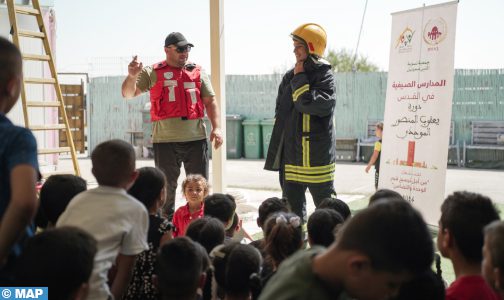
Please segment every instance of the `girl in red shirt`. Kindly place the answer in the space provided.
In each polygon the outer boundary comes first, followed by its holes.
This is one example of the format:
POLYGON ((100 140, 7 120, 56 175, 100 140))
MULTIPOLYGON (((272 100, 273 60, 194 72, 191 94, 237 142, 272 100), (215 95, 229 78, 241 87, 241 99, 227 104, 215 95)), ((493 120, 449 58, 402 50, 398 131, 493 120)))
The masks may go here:
POLYGON ((192 221, 203 217, 204 205, 204 198, 208 195, 209 187, 207 180, 202 176, 198 174, 189 174, 183 182, 182 184, 182 188, 185 199, 186 197, 187 204, 177 209, 173 217, 173 224, 176 228, 173 234, 174 237, 180 236, 184 236, 187 227, 192 221))

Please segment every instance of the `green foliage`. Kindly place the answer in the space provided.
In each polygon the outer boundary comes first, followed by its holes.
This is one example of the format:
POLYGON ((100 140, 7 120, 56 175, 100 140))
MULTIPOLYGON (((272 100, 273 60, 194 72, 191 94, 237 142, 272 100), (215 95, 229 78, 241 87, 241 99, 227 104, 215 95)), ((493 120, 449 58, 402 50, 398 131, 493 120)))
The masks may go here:
MULTIPOLYGON (((353 56, 350 50, 345 49, 341 49, 337 51, 330 49, 326 58, 332 65, 335 72, 349 72, 353 71, 352 65, 353 61, 353 56)), ((362 72, 375 72, 379 70, 378 66, 373 63, 368 61, 367 57, 361 56, 363 55, 358 55, 355 61, 355 71, 362 72)))

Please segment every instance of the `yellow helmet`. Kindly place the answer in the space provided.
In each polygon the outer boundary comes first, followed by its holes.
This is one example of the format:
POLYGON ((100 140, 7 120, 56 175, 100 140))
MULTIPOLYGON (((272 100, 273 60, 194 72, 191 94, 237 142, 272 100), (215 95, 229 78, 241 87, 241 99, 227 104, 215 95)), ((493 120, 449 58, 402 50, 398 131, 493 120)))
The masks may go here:
POLYGON ((300 39, 305 42, 308 49, 309 53, 317 56, 322 57, 324 53, 326 46, 327 40, 327 36, 325 31, 320 25, 313 23, 307 23, 300 26, 293 31, 290 35, 295 39, 300 39))

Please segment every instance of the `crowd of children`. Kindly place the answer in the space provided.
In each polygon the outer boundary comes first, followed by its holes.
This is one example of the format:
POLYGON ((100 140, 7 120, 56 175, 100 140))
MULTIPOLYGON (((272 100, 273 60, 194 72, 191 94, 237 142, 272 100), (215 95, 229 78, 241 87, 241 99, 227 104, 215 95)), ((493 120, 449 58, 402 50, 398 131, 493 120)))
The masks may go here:
POLYGON ((18 50, 7 41, 0 38, 0 162, 0 279, 2 286, 45 286, 49 288, 49 299, 219 299, 230 300, 335 299, 378 300, 383 299, 466 300, 491 300, 504 299, 504 225, 491 199, 479 194, 467 192, 455 192, 442 203, 436 246, 442 256, 451 261, 457 279, 447 287, 443 279, 432 236, 420 213, 394 191, 379 190, 371 197, 367 208, 353 213, 344 201, 330 198, 322 200, 305 225, 301 216, 292 213, 285 198, 268 198, 259 206, 257 224, 262 229, 263 237, 248 244, 233 241, 233 236, 241 226, 234 198, 229 194, 210 193, 209 184, 203 176, 190 173, 181 185, 187 204, 178 209, 171 220, 165 218, 161 210, 166 200, 167 181, 163 172, 153 167, 136 168, 134 151, 131 145, 121 140, 111 140, 99 144, 91 154, 92 172, 99 184, 97 188, 87 190, 84 179, 70 175, 55 175, 47 179, 40 192, 40 207, 34 189, 38 171, 35 140, 29 131, 13 125, 5 116, 18 98, 21 75, 21 57, 18 50), (39 233, 35 234, 33 222, 39 227, 39 233))

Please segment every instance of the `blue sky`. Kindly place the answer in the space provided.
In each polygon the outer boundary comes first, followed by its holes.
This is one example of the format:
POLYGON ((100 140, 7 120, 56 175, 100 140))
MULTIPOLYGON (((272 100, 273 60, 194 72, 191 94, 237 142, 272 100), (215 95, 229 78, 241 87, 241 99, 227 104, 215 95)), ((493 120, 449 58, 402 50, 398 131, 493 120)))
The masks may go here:
MULTIPOLYGON (((172 31, 181 31, 195 46, 189 59, 210 70, 209 1, 205 0, 134 0, 109 1, 97 0, 55 0, 57 26, 57 54, 59 71, 86 71, 92 61, 115 61, 126 66, 128 58, 135 54, 143 61, 164 59, 163 42, 167 34, 172 31)), ((225 10, 225 62, 227 74, 266 74, 283 71, 293 64, 292 42, 288 34, 301 23, 314 22, 323 26, 328 34, 328 47, 335 49, 346 48, 351 50, 355 49, 364 6, 366 0, 228 0, 224 2, 225 10)), ((504 40, 501 36, 504 25, 504 0, 461 0, 458 9, 455 57, 455 68, 504 68, 504 40)), ((386 72, 388 67, 391 21, 390 13, 422 6, 441 3, 438 1, 396 0, 369 0, 359 51, 386 72)))

